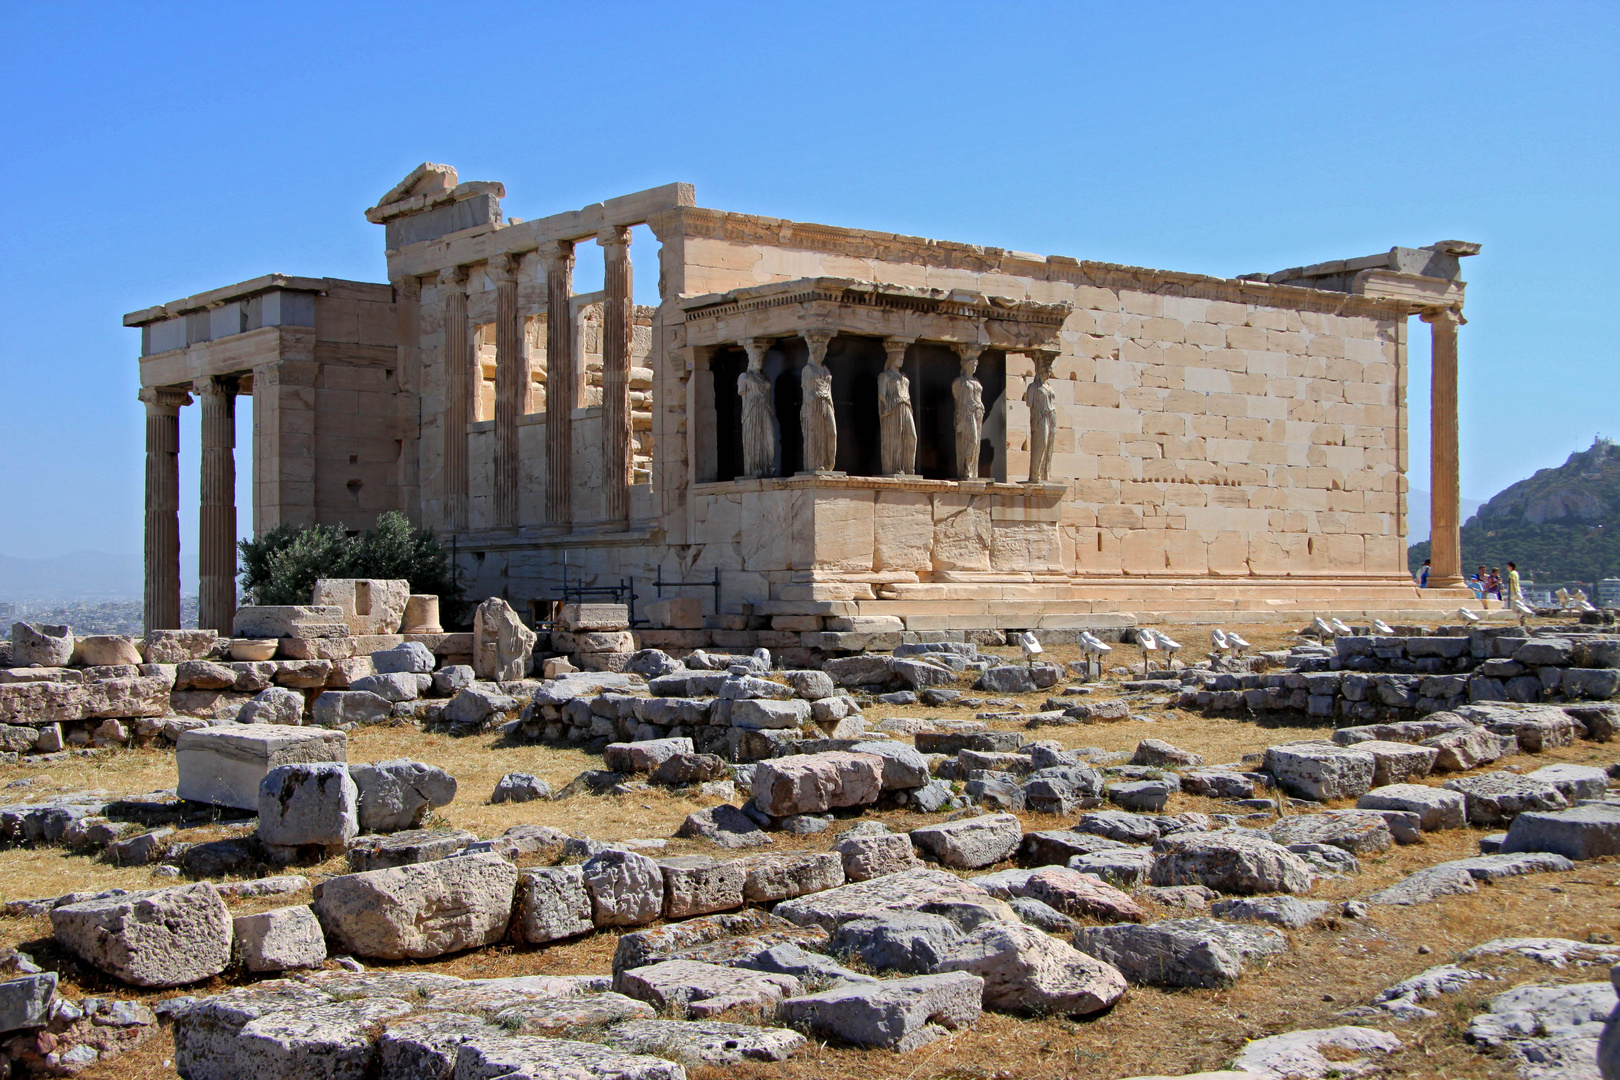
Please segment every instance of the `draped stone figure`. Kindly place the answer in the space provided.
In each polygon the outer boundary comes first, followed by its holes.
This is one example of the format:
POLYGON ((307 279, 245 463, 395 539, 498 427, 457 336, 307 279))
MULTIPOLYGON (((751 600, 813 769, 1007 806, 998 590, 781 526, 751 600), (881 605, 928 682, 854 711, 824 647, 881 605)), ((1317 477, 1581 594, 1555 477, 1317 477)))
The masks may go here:
POLYGON ((804 442, 804 470, 810 472, 830 472, 836 469, 837 445, 836 421, 832 393, 832 376, 824 361, 833 333, 825 330, 809 330, 802 333, 809 347, 809 359, 801 374, 802 401, 801 406, 801 424, 804 442))
POLYGON ((1051 461, 1057 426, 1057 409, 1056 392, 1050 384, 1055 353, 1034 353, 1033 357, 1036 369, 1035 376, 1023 398, 1030 408, 1031 442, 1030 483, 1043 483, 1049 481, 1051 461))
POLYGON ((957 345, 961 373, 953 382, 956 471, 960 479, 977 479, 985 408, 982 385, 975 377, 981 345, 957 345))
POLYGON ((885 369, 878 378, 882 471, 887 476, 915 475, 917 432, 907 376, 900 370, 909 341, 900 339, 885 339, 887 356, 885 369))
POLYGON ((774 472, 778 427, 773 404, 770 380, 763 374, 763 360, 770 344, 769 339, 751 339, 743 344, 748 354, 748 368, 738 378, 738 392, 741 399, 744 476, 752 478, 771 476, 774 472))

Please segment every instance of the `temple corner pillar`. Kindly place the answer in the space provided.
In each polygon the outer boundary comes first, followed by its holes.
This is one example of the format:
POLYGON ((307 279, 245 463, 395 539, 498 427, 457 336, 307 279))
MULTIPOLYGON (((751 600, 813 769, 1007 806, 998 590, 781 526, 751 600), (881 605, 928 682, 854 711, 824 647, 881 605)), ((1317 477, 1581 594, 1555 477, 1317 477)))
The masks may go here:
POLYGON ((181 628, 180 544, 178 512, 179 485, 178 468, 179 434, 179 410, 192 400, 185 389, 143 387, 138 394, 146 409, 145 512, 143 615, 143 631, 181 628))
POLYGON ((1452 306, 1425 310, 1420 317, 1431 326, 1431 408, 1430 429, 1431 483, 1430 588, 1463 586, 1460 546, 1460 497, 1458 399, 1458 327, 1463 321, 1460 309, 1452 306))
POLYGON ((201 463, 199 529, 199 593, 198 628, 212 629, 227 637, 232 633, 236 603, 236 545, 235 400, 239 387, 235 376, 210 376, 197 379, 192 388, 201 401, 201 463))

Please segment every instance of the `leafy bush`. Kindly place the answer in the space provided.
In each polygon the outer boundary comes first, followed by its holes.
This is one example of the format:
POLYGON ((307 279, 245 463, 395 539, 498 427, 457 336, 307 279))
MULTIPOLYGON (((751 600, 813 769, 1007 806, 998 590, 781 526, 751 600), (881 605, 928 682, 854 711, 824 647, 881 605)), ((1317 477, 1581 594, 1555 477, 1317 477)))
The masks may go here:
POLYGON ((462 595, 447 553, 431 529, 413 527, 405 515, 396 511, 381 515, 372 529, 354 535, 340 526, 280 524, 256 539, 239 541, 242 590, 259 605, 308 605, 317 578, 405 579, 413 593, 439 595, 442 621, 459 626, 465 617, 462 595))

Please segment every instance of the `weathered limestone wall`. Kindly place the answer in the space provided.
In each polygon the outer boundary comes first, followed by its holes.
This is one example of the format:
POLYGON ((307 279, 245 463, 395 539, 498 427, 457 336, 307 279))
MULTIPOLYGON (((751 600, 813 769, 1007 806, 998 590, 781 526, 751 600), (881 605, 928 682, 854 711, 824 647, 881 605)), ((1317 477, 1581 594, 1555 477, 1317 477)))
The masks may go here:
MULTIPOLYGON (((1054 370, 1061 412, 1052 476, 1068 482, 1054 554, 1040 534, 1023 562, 1031 568, 1054 565, 1076 575, 1261 575, 1404 578, 1404 316, 1377 301, 1162 272, 1091 264, 695 209, 670 211, 654 223, 665 243, 665 266, 679 258, 682 288, 688 295, 821 275, 1074 304, 1054 370)), ((1008 357, 1008 479, 1028 476, 1028 413, 1020 401, 1034 371, 1027 356, 1008 357)), ((670 364, 661 420, 667 428, 681 429, 688 398, 677 391, 682 364, 670 364)), ((691 464, 665 464, 672 483, 691 464)), ((693 505, 693 529, 709 513, 693 505)))

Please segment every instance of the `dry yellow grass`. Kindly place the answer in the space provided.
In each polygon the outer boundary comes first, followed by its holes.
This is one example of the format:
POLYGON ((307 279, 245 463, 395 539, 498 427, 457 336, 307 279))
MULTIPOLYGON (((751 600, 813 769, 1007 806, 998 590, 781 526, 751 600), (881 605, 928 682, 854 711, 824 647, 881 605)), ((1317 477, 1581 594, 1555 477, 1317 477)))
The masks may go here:
MULTIPOLYGON (((790 1063, 687 1070, 692 1080, 727 1078, 954 1080, 1001 1078, 1112 1078, 1148 1073, 1175 1074, 1224 1067, 1248 1038, 1348 1022, 1336 1015, 1393 983, 1494 937, 1620 935, 1620 861, 1605 858, 1565 873, 1510 879, 1418 908, 1375 908, 1367 920, 1343 920, 1291 933, 1292 949, 1224 991, 1134 989, 1110 1013, 1085 1022, 986 1015, 975 1028, 906 1056, 812 1045, 790 1063)), ((532 772, 557 788, 585 768, 600 768, 600 758, 576 749, 501 745, 496 735, 457 739, 400 728, 370 728, 353 733, 349 758, 357 762, 409 757, 439 765, 459 778, 460 794, 434 821, 491 836, 518 822, 533 822, 603 839, 669 836, 687 813, 714 801, 657 789, 628 796, 489 807, 486 797, 505 771, 532 772)), ((1407 1024, 1373 1022, 1394 1031, 1407 1046, 1379 1070, 1389 1076, 1510 1078, 1516 1074, 1505 1058, 1479 1053, 1461 1038, 1468 1021, 1493 996, 1520 982, 1602 981, 1608 972, 1592 968, 1559 971, 1518 960, 1498 963, 1500 978, 1429 1004, 1440 1016, 1407 1024)), ((1155 721, 1040 728, 1031 737, 1128 752, 1141 738, 1161 738, 1221 763, 1285 740, 1326 737, 1331 727, 1299 722, 1207 717, 1159 707, 1132 708, 1155 721)), ((45 769, 0 766, 0 785, 34 776, 25 796, 92 788, 129 795, 173 786, 172 756, 163 751, 131 751, 45 769)), ((539 947, 506 944, 413 967, 469 977, 608 971, 617 933, 601 932, 571 942, 539 947)), ((147 870, 114 868, 90 858, 44 849, 0 851, 0 890, 8 897, 154 883, 147 870)), ((1481 829, 1430 834, 1423 843, 1364 858, 1357 878, 1321 881, 1311 898, 1338 901, 1366 895, 1424 866, 1476 853, 1481 829)), ((170 996, 122 987, 54 952, 46 919, 0 919, 0 940, 26 944, 63 973, 63 993, 111 992, 128 997, 170 996)), ((80 1074, 88 1080, 172 1078, 172 1043, 166 1031, 142 1048, 80 1074)), ((1507 767, 1524 770, 1559 761, 1606 765, 1616 756, 1606 745, 1585 744, 1508 760, 1507 767)), ((776 850, 824 850, 836 836, 830 831, 806 837, 777 836, 776 850)), ((866 715, 968 716, 967 710, 872 706, 866 715)), ((1229 804, 1177 794, 1168 811, 1231 812, 1229 804)), ((1293 634, 1258 626, 1239 630, 1259 647, 1291 644, 1293 634)), ((241 912, 308 901, 307 893, 232 903, 241 912)), ((868 812, 898 831, 930 819, 902 811, 868 812)), ((1063 828, 1072 820, 1025 813, 1025 829, 1063 828)), ((297 871, 315 879, 344 870, 341 859, 297 871)), ((700 843, 671 840, 670 851, 705 850, 700 843)), ((1099 699, 1118 695, 1117 680, 1098 686, 1099 699)), ((1049 695, 1043 692, 1022 700, 1032 710, 1049 695)), ((1184 637, 1190 655, 1207 639, 1184 637)), ((226 984, 217 980, 192 992, 213 992, 226 984)), ((1071 659, 1070 650, 1050 649, 1053 659, 1071 659)), ((1018 721, 996 721, 995 728, 1019 728, 1018 721)), ((1187 914, 1160 908, 1154 918, 1187 914)))

